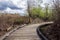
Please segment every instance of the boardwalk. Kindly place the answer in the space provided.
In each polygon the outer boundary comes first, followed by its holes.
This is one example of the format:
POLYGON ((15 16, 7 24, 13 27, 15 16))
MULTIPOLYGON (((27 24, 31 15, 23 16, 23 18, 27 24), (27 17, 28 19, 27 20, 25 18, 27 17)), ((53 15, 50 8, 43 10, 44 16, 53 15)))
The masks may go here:
POLYGON ((40 40, 38 36, 37 37, 36 28, 41 24, 31 24, 33 25, 29 25, 19 29, 9 35, 5 40, 40 40))

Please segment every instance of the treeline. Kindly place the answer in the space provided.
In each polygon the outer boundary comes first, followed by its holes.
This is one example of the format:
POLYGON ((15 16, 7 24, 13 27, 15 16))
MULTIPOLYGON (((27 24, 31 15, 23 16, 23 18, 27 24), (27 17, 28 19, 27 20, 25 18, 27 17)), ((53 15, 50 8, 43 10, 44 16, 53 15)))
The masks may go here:
POLYGON ((30 9, 30 14, 32 18, 37 18, 37 17, 44 20, 52 21, 53 19, 53 13, 51 8, 51 10, 47 8, 44 9, 40 7, 35 8, 37 7, 32 7, 34 8, 30 9))

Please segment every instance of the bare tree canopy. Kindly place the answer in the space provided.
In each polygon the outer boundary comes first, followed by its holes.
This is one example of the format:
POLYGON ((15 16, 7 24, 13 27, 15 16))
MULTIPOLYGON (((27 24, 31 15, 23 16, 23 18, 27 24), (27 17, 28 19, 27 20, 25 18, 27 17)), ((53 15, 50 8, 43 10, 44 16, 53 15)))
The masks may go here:
POLYGON ((55 18, 54 22, 49 30, 49 36, 50 34, 49 38, 52 40, 60 40, 60 0, 53 0, 54 8, 53 13, 54 11, 55 17, 55 18))

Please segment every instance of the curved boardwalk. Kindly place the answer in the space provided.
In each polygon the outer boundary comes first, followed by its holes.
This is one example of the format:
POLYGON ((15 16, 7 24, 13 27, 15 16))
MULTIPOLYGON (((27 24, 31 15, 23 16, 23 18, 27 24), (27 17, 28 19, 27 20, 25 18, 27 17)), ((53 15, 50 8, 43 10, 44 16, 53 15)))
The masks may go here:
POLYGON ((33 25, 28 25, 24 27, 17 30, 9 35, 5 40, 39 40, 41 39, 37 36, 36 29, 40 24, 31 24, 33 25))

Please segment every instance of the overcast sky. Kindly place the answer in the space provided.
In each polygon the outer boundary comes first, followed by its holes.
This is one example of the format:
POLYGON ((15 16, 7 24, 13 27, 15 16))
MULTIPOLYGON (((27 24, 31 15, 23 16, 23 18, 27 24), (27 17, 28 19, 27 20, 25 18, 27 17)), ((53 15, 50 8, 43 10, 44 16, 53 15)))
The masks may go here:
POLYGON ((27 7, 27 0, 0 0, 0 11, 12 12, 15 13, 15 12, 20 13, 24 13, 27 7))
POLYGON ((52 4, 52 0, 43 0, 43 3, 40 5, 43 7, 45 7, 45 3, 47 3, 51 5, 52 4))
MULTIPOLYGON (((27 8, 27 0, 0 0, 0 11, 12 12, 16 13, 15 12, 21 13, 25 13, 25 12, 27 8)), ((43 0, 43 2, 42 6, 45 6, 43 4, 49 1, 45 0, 43 0)))

